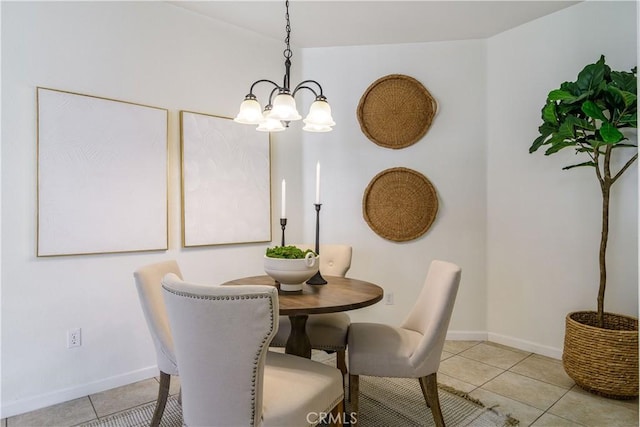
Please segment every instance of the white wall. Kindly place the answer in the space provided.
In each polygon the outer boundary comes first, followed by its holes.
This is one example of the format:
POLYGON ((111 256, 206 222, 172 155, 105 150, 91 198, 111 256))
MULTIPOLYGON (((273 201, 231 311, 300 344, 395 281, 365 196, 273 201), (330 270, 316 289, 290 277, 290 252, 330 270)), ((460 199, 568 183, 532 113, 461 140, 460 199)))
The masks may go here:
MULTIPOLYGON (((268 243, 204 248, 181 249, 179 130, 179 109, 233 117, 252 81, 283 74, 282 40, 268 40, 161 2, 2 2, 2 304, 2 418, 157 374, 155 355, 134 287, 132 273, 138 266, 171 258, 177 259, 187 279, 217 283, 243 275, 262 273, 261 255, 268 243), (163 252, 36 258, 36 85, 167 108, 169 112, 170 195, 170 250, 163 252), (66 349, 66 329, 82 327, 83 343, 81 348, 66 349)), ((296 137, 277 135, 272 142, 272 182, 278 182, 282 176, 298 176, 301 151, 296 137)), ((300 186, 292 179, 288 189, 290 216, 299 217, 300 186)), ((278 208, 273 208, 274 242, 279 242, 278 208)), ((292 224, 289 229, 292 236, 301 234, 301 225, 292 224)), ((279 207, 280 191, 273 191, 272 207, 279 207)))
POLYGON ((371 319, 399 324, 408 311, 422 286, 431 259, 442 259, 457 263, 463 268, 463 277, 450 329, 457 332, 485 332, 486 278, 485 242, 486 202, 485 184, 486 132, 486 42, 480 41, 435 43, 308 49, 304 50, 305 79, 320 76, 327 97, 332 106, 336 125, 334 131, 312 141, 305 135, 303 142, 303 168, 305 223, 304 231, 307 240, 313 239, 314 225, 313 205, 316 161, 320 161, 322 174, 321 240, 327 242, 353 242, 354 254, 350 275, 378 283, 388 292, 394 292, 395 305, 378 304, 349 314, 356 320, 371 319), (356 114, 358 102, 368 86, 380 77, 395 73, 406 74, 419 80, 439 103, 439 111, 425 137, 414 145, 398 150, 383 148, 370 141, 361 131, 356 114), (437 189, 440 206, 437 217, 430 230, 423 236, 413 241, 398 243, 381 238, 370 229, 362 215, 362 198, 367 185, 376 174, 388 168, 401 166, 413 169, 425 175, 437 189))
MULTIPOLYGON (((586 167, 563 172, 562 167, 583 161, 570 150, 545 157, 543 149, 528 155, 528 148, 537 136, 537 127, 541 124, 540 113, 548 92, 566 81, 573 81, 585 64, 596 62, 603 53, 612 69, 629 71, 637 62, 636 2, 594 2, 588 1, 498 35, 488 41, 488 190, 488 329, 493 340, 560 357, 564 332, 564 317, 571 310, 595 310, 598 284, 598 258, 601 196, 594 170, 586 167)), ((605 303, 605 310, 638 316, 638 189, 637 161, 613 187, 608 256, 609 279, 605 303)))

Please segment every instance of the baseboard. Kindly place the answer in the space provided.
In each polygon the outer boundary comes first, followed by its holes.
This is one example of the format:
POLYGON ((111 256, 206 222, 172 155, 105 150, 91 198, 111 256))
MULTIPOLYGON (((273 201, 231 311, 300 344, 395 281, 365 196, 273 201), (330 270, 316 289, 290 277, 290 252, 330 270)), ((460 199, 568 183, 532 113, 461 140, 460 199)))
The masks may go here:
POLYGON ((484 341, 488 340, 488 333, 485 331, 448 331, 446 337, 447 340, 460 341, 484 341))
POLYGON ((512 337, 493 333, 488 333, 488 341, 489 341, 508 346, 525 351, 545 356, 556 359, 561 360, 562 356, 562 349, 546 346, 536 343, 512 337))
POLYGON ((0 418, 6 418, 79 398, 143 380, 159 375, 159 371, 156 365, 149 367, 112 377, 93 382, 55 391, 49 393, 9 402, 3 402, 0 411, 0 418))

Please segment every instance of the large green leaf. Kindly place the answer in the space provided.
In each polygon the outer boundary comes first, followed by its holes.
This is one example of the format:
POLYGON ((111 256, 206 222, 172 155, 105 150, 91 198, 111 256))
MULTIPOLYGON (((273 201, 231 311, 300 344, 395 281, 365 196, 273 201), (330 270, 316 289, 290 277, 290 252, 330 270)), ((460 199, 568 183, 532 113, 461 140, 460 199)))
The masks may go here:
POLYGON ((575 138, 575 134, 573 124, 571 120, 565 120, 560 126, 556 135, 559 137, 563 138, 563 140, 575 138))
POLYGON ((633 147, 637 148, 638 146, 635 144, 618 143, 618 144, 613 145, 612 148, 628 148, 633 147))
POLYGON ((543 107, 542 112, 542 118, 544 122, 553 123, 557 123, 556 106, 557 105, 553 102, 549 102, 543 107))
POLYGON ((577 147, 576 152, 579 153, 586 152, 590 153, 595 151, 595 149, 590 147, 583 147, 585 146, 578 148, 577 147))
POLYGON ((597 165, 592 161, 588 161, 586 162, 585 162, 568 166, 562 168, 563 170, 567 170, 578 167, 590 166, 594 167, 597 165))
POLYGON ((539 126, 538 130, 541 135, 547 136, 557 131, 559 127, 555 124, 545 122, 540 126, 539 126))
POLYGON ((593 90, 589 90, 573 98, 574 99, 563 101, 567 104, 574 104, 579 102, 587 98, 592 96, 595 92, 593 90))
POLYGON ((530 153, 536 151, 540 146, 544 144, 546 139, 555 132, 557 131, 557 126, 552 125, 546 122, 538 128, 540 136, 535 139, 532 145, 529 150, 530 153))
POLYGON ((568 100, 572 100, 576 97, 573 94, 565 90, 559 89, 558 89, 551 91, 548 95, 548 101, 568 100))
POLYGON ((605 67, 603 62, 599 61, 597 63, 588 65, 578 74, 578 78, 576 82, 577 86, 582 92, 586 92, 591 90, 595 90, 600 84, 603 80, 605 75, 605 67))
POLYGON ((603 121, 607 121, 607 119, 604 115, 601 108, 594 102, 589 100, 583 103, 581 108, 584 113, 589 117, 603 121))
POLYGON ((626 108, 624 99, 620 91, 614 85, 610 85, 606 90, 602 98, 601 103, 606 108, 610 111, 612 115, 612 119, 615 120, 617 115, 626 108))
POLYGON ((633 93, 620 89, 614 86, 611 86, 606 89, 611 93, 614 94, 621 98, 625 108, 629 108, 637 99, 637 94, 633 93))
POLYGON ((556 105, 556 114, 560 122, 566 117, 572 115, 583 115, 580 108, 581 103, 569 103, 561 102, 556 105))
POLYGON ((569 115, 566 117, 566 121, 570 123, 573 127, 577 127, 588 130, 594 131, 596 127, 592 123, 585 119, 578 117, 574 115, 569 115))
POLYGON ((600 134, 603 140, 607 144, 614 144, 624 139, 624 136, 615 126, 608 122, 604 122, 600 129, 600 134))
POLYGON ((614 71, 615 72, 611 72, 611 79, 615 86, 621 90, 634 93, 637 91, 637 78, 634 73, 614 71))
POLYGON ((574 144, 569 142, 561 141, 563 142, 558 142, 554 144, 545 151, 545 155, 548 155, 553 154, 561 150, 562 149, 573 146, 574 144))
POLYGON ((618 119, 618 123, 622 126, 622 125, 626 125, 626 127, 637 128, 637 114, 625 114, 618 119))
POLYGON ((529 153, 533 153, 539 149, 541 145, 543 145, 548 136, 549 135, 542 135, 535 139, 533 143, 529 149, 529 153))
POLYGON ((581 94, 581 90, 575 82, 565 82, 561 84, 560 89, 564 91, 568 92, 574 95, 575 96, 577 96, 581 94))

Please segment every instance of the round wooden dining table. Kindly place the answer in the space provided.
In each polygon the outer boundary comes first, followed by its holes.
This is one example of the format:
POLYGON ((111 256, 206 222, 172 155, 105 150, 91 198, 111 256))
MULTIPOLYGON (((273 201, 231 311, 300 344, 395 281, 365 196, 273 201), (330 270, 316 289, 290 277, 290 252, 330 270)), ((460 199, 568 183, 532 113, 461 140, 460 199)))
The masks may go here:
MULTIPOLYGON (((322 285, 313 285, 303 284, 303 291, 290 292, 278 291, 279 314, 288 316, 291 323, 291 331, 286 344, 285 353, 311 358, 311 345, 306 330, 306 323, 309 315, 354 310, 372 305, 383 299, 383 289, 379 286, 365 281, 349 278, 330 276, 325 276, 326 284, 322 285)), ((280 287, 269 275, 263 275, 236 279, 222 284, 223 285, 267 285, 280 287)))

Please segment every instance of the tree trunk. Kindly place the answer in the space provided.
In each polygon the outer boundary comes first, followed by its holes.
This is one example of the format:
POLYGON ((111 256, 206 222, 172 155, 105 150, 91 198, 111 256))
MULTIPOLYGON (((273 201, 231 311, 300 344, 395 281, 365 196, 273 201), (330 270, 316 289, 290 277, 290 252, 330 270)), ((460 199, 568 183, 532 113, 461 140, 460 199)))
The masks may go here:
POLYGON ((600 328, 604 327, 604 299, 606 287, 607 272, 606 269, 606 253, 608 237, 609 221, 609 207, 610 185, 605 185, 602 189, 602 226, 599 256, 600 277, 599 284, 599 288, 597 300, 597 324, 600 328))
POLYGON ((601 237, 599 255, 599 266, 600 272, 599 287, 597 301, 597 327, 604 328, 604 301, 607 277, 606 262, 606 255, 609 227, 609 204, 611 187, 613 183, 611 177, 610 170, 611 148, 609 145, 606 149, 603 167, 603 175, 601 180, 602 202, 602 222, 601 237))

